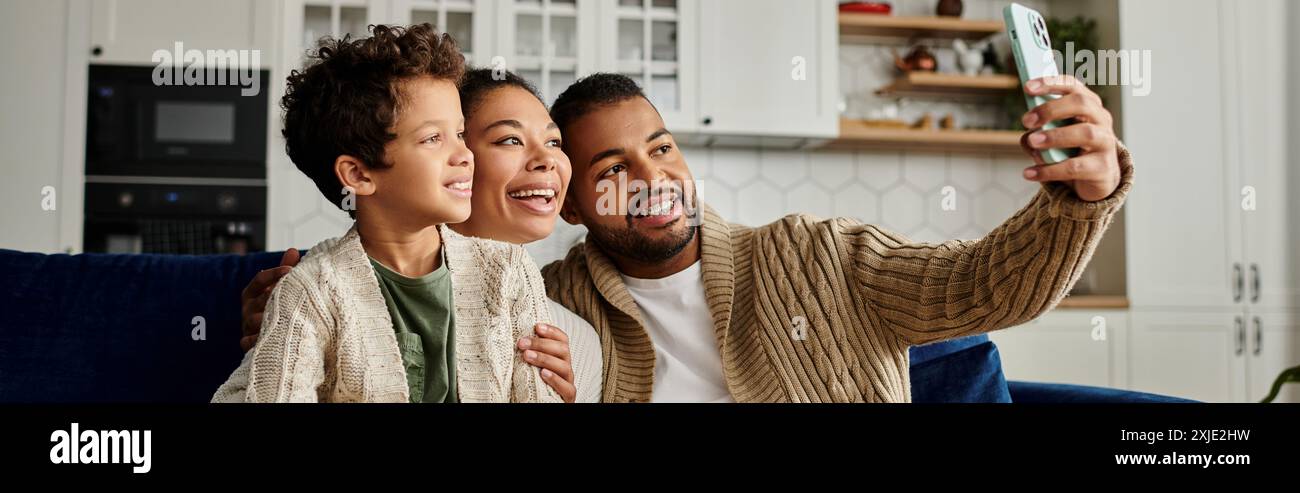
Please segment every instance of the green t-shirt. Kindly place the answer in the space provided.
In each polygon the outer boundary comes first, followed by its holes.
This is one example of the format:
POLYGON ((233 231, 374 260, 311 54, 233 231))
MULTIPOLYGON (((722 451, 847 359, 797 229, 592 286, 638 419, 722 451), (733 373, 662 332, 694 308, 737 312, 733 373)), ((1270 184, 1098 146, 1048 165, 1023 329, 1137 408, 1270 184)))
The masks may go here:
POLYGON ((379 286, 391 316, 407 378, 411 402, 438 403, 457 402, 453 297, 451 277, 444 258, 440 267, 427 275, 416 278, 403 276, 371 258, 370 261, 376 272, 379 286))

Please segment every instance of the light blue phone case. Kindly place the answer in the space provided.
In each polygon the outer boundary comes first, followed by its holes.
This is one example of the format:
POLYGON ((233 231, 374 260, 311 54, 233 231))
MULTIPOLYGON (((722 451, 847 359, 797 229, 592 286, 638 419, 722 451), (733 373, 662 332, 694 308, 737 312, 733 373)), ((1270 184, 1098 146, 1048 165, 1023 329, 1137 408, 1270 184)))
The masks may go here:
MULTIPOLYGON (((1014 2, 1003 10, 1005 24, 1017 64, 1022 86, 1031 80, 1046 77, 1060 75, 1053 54, 1045 20, 1039 12, 1014 2)), ((1060 149, 1047 149, 1040 152, 1045 163, 1050 164, 1060 163, 1073 156, 1072 150, 1060 149)), ((1029 109, 1035 108, 1053 99, 1058 99, 1060 95, 1034 96, 1024 94, 1029 109)), ((1044 130, 1057 128, 1070 124, 1062 121, 1054 121, 1041 126, 1044 130)))

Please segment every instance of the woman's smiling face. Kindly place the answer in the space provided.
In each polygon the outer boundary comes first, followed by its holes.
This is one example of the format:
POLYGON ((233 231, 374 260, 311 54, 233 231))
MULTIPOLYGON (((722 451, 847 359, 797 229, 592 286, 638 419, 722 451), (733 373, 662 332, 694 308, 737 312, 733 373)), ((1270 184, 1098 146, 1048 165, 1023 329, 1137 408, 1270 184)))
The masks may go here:
POLYGON ((526 89, 514 86, 504 86, 489 91, 471 110, 466 125, 466 143, 475 156, 474 187, 471 218, 456 227, 461 234, 520 244, 546 239, 554 228, 572 172, 569 160, 561 148, 561 134, 542 102, 526 89))

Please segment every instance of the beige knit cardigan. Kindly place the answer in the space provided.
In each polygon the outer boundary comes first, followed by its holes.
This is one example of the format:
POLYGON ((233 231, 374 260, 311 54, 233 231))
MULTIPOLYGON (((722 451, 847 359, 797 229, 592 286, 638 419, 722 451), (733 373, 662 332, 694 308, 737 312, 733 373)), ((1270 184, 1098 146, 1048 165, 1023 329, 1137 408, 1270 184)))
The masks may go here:
MULTIPOLYGON (((798 214, 758 228, 729 224, 707 207, 700 227, 703 283, 729 391, 738 402, 911 402, 908 347, 1018 326, 1050 310, 1069 292, 1131 188, 1133 168, 1127 149, 1118 150, 1122 180, 1112 196, 1097 202, 1082 201, 1063 183, 1045 183, 1031 202, 981 240, 916 243, 899 234, 846 218, 825 220, 798 214), (802 338, 794 334, 795 317, 805 317, 808 326, 802 338)), ((605 373, 603 395, 605 402, 650 402, 653 386, 655 351, 638 308, 608 256, 589 241, 572 248, 566 258, 543 268, 549 296, 593 324, 602 341, 605 373)))
MULTIPOLYGON (((407 402, 410 394, 392 322, 375 275, 355 227, 342 237, 328 240, 311 249, 308 256, 278 283, 270 296, 258 342, 225 384, 214 394, 213 402, 407 402)), ((534 332, 534 323, 548 323, 552 320, 539 271, 521 246, 464 237, 445 227, 441 229, 445 256, 452 278, 456 324, 456 358, 459 399, 463 402, 560 402, 559 396, 541 379, 538 369, 524 362, 515 342, 521 337, 534 332)))

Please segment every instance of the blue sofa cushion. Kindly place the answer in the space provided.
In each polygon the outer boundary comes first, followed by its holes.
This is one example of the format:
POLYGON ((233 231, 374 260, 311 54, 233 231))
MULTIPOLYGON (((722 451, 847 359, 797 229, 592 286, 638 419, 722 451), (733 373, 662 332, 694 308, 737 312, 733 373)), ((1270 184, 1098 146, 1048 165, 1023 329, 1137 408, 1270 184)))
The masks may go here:
POLYGON ((910 347, 910 359, 913 366, 935 359, 947 356, 965 349, 990 341, 986 333, 962 338, 918 346, 910 347))
POLYGON ((102 255, 48 255, 0 250, 0 272, 7 274, 0 293, 0 402, 206 402, 239 362, 243 354, 238 346, 240 320, 239 294, 255 273, 278 264, 279 253, 230 256, 102 255), (207 340, 196 341, 191 338, 194 317, 203 317, 207 340))
POLYGON ((1193 403, 1198 401, 1153 394, 1115 389, 1077 385, 1012 381, 1007 384, 1013 401, 1017 403, 1097 404, 1132 403, 1193 403))
POLYGON ((910 371, 913 403, 1007 403, 1011 401, 1006 381, 1002 371, 999 353, 994 343, 985 334, 941 343, 915 347, 911 351, 912 361, 910 371))

